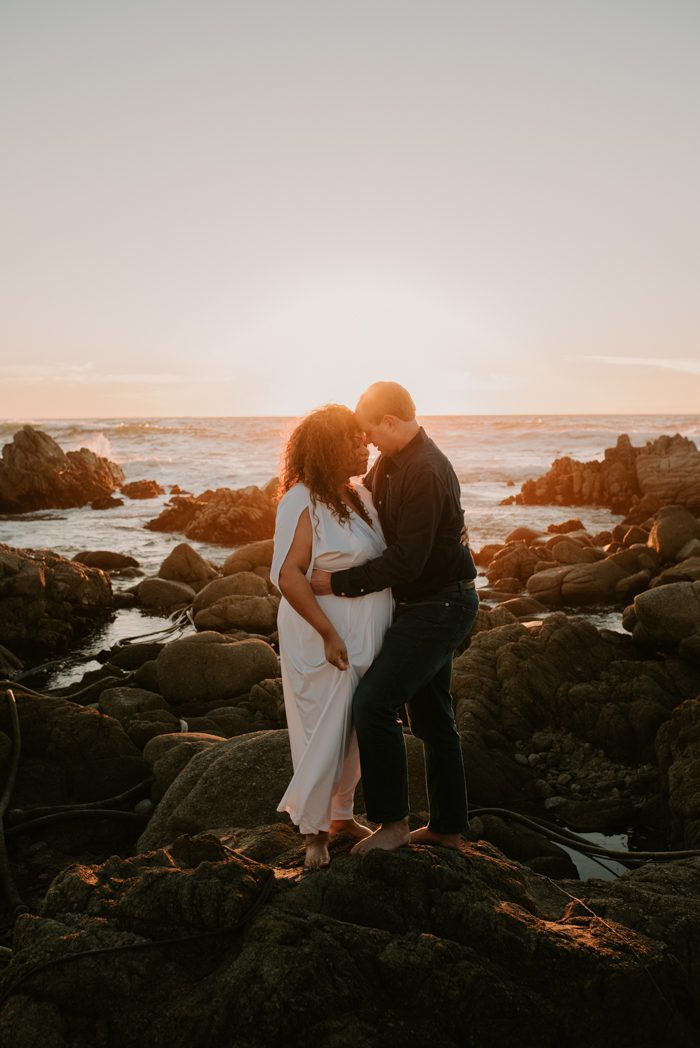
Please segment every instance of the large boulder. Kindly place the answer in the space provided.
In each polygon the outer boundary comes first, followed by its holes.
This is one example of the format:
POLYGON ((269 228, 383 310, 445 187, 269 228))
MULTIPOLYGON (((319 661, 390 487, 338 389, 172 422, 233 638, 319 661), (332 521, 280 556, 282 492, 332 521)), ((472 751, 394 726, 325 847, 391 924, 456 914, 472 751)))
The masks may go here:
POLYGON ((170 552, 161 565, 158 572, 158 576, 163 579, 188 585, 195 593, 202 589, 213 579, 219 576, 218 569, 187 543, 180 543, 170 552))
POLYGON ((121 467, 85 448, 65 453, 49 435, 27 424, 14 435, 12 443, 3 446, 0 467, 0 512, 19 513, 41 509, 83 506, 95 500, 108 497, 125 480, 121 467))
MULTIPOLYGON (((91 708, 85 708, 64 698, 35 696, 18 692, 16 697, 21 735, 21 757, 16 781, 10 801, 10 809, 66 803, 81 803, 117 795, 149 777, 150 769, 118 721, 91 708)), ((10 716, 6 703, 0 705, 0 731, 11 734, 10 716)))
POLYGON ((48 551, 21 550, 0 544, 0 637, 5 645, 18 655, 36 660, 40 656, 65 651, 82 636, 110 617, 113 607, 113 597, 110 579, 103 571, 60 557, 48 551))
POLYGON ((692 440, 676 434, 674 437, 662 436, 638 450, 635 462, 635 466, 640 492, 657 498, 661 505, 677 504, 686 505, 700 496, 700 453, 692 440))
POLYGON ((110 551, 99 550, 97 551, 84 551, 75 555, 72 559, 77 562, 106 571, 120 572, 128 568, 139 569, 139 563, 136 559, 128 555, 110 551))
POLYGON ((185 583, 163 578, 149 578, 139 584, 137 592, 139 602, 145 608, 160 610, 169 610, 190 605, 195 597, 195 591, 191 586, 185 583))
POLYGON ((241 547, 227 557, 222 568, 222 573, 226 576, 241 572, 251 572, 264 575, 266 570, 269 578, 269 569, 272 562, 274 541, 270 538, 246 544, 241 547))
POLYGON ((166 645, 158 656, 156 664, 159 692, 173 705, 226 700, 249 691, 255 684, 265 679, 279 676, 278 658, 270 645, 259 639, 232 640, 219 633, 210 631, 187 636, 166 645))
POLYGON ((623 514, 633 513, 628 523, 641 523, 663 503, 677 503, 695 509, 700 508, 700 453, 693 442, 687 438, 662 436, 640 448, 632 446, 628 435, 619 436, 615 447, 606 449, 602 461, 579 462, 568 457, 555 460, 548 472, 539 478, 526 481, 518 494, 504 500, 504 504, 600 505, 623 514))
POLYGON ((463 855, 443 849, 409 847, 393 852, 372 852, 359 862, 342 843, 332 846, 332 866, 321 874, 301 876, 302 848, 290 849, 290 836, 274 827, 220 839, 213 835, 182 836, 166 848, 126 858, 113 856, 100 865, 73 865, 54 880, 39 915, 20 916, 15 929, 12 960, 4 975, 7 996, 0 1012, 0 1040, 17 1048, 35 1048, 38 1029, 44 1044, 57 1048, 93 1044, 180 1048, 204 1044, 212 1048, 320 1045, 341 1047, 385 1044, 405 1048, 428 1044, 441 1048, 458 1045, 605 1048, 611 1044, 686 1048, 697 1041, 700 1000, 695 961, 700 948, 700 860, 646 866, 613 882, 561 883, 528 870, 485 843, 470 844, 463 855), (71 955, 99 951, 99 962, 71 955))
POLYGON ((454 661, 452 686, 457 724, 469 753, 465 765, 470 793, 480 802, 523 810, 560 805, 559 814, 580 829, 602 829, 603 824, 618 827, 649 807, 651 797, 662 803, 654 769, 656 733, 676 706, 700 691, 700 669, 674 658, 646 657, 629 636, 596 629, 587 622, 558 613, 535 625, 510 624, 475 635, 468 649, 454 661))
POLYGON ((273 596, 231 595, 215 601, 194 614, 194 626, 199 630, 215 630, 223 633, 238 630, 253 633, 270 635, 276 628, 279 598, 273 596))
POLYGON ((249 571, 240 571, 235 574, 215 579, 206 585, 197 595, 194 601, 194 609, 195 613, 209 607, 218 602, 231 596, 243 596, 266 597, 269 591, 266 582, 258 575, 249 571))
POLYGON ((656 748, 660 770, 665 780, 665 790, 670 817, 669 837, 671 845, 678 848, 700 849, 700 696, 683 703, 674 710, 672 717, 661 726, 656 739, 656 748))
POLYGON ((626 610, 623 625, 632 632, 635 642, 641 646, 655 650, 677 651, 679 655, 700 664, 700 581, 690 582, 683 581, 655 587, 635 597, 632 611, 626 610))
MULTIPOLYGON (((210 736, 200 736, 191 744, 186 736, 160 737, 149 742, 144 752, 158 770, 158 785, 162 786, 166 778, 180 762, 183 770, 175 775, 138 843, 138 849, 142 851, 165 844, 183 832, 192 833, 216 829, 226 833, 233 827, 253 827, 286 822, 287 817, 277 812, 277 806, 293 774, 287 730, 268 730, 248 734, 220 742, 210 742, 210 736)), ((405 735, 412 811, 426 812, 428 807, 422 744, 411 735, 405 735)), ((360 813, 364 807, 363 793, 360 786, 356 793, 355 809, 360 813)))
MULTIPOLYGON (((664 507, 658 511, 648 540, 649 546, 656 550, 662 562, 671 562, 678 559, 683 559, 680 555, 684 548, 689 546, 694 540, 700 540, 700 520, 681 506, 672 505, 664 507)), ((700 494, 700 479, 698 490, 700 494)))
POLYGON ((277 505, 276 494, 276 482, 272 482, 264 488, 253 486, 235 490, 227 488, 206 491, 199 496, 175 496, 159 516, 145 525, 149 529, 157 531, 181 531, 189 538, 221 545, 235 546, 273 537, 277 505))

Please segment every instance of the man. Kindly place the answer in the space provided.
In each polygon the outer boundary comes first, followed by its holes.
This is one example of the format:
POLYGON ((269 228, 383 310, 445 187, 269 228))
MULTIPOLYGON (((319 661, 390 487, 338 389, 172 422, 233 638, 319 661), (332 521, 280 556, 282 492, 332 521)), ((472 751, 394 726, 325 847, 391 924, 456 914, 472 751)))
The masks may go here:
POLYGON ((368 442, 376 446, 381 454, 363 482, 372 493, 388 546, 382 555, 358 567, 332 573, 315 570, 310 581, 315 593, 354 597, 391 586, 396 602, 394 621, 387 632, 381 650, 357 688, 353 700, 353 716, 358 739, 367 817, 380 828, 352 848, 356 854, 375 849, 392 850, 408 843, 437 844, 460 849, 462 832, 467 829, 467 800, 460 743, 449 694, 453 652, 471 631, 479 605, 473 582, 477 572, 468 548, 462 541, 464 523, 459 484, 451 464, 416 421, 414 401, 403 387, 393 382, 377 382, 368 388, 357 403, 356 415, 368 442), (408 776, 403 730, 396 711, 405 704, 411 730, 423 742, 430 811, 428 825, 409 833, 408 776))

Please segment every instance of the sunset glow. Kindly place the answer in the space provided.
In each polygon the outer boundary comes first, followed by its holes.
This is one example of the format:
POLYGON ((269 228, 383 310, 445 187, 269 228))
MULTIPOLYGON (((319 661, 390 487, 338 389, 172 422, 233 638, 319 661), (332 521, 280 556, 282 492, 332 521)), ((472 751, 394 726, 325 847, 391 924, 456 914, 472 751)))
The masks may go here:
POLYGON ((69 4, 5 4, 0 19, 3 84, 0 103, 8 148, 0 177, 4 204, 0 297, 0 412, 5 418, 298 414, 326 401, 352 402, 376 378, 394 378, 412 389, 423 413, 688 412, 700 404, 700 211, 697 194, 700 7, 686 3, 560 5, 552 0, 492 5, 330 4, 233 3, 96 5, 78 0, 69 4))

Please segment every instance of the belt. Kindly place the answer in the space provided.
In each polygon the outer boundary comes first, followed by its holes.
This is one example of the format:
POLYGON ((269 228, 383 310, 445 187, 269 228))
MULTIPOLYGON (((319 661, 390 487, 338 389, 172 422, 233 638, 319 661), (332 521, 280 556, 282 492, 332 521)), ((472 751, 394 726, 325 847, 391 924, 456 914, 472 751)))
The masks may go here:
POLYGON ((476 590, 476 585, 474 580, 463 580, 449 584, 437 590, 422 594, 413 598, 400 600, 396 602, 401 605, 417 603, 428 602, 435 598, 440 599, 444 597, 459 595, 466 592, 476 590))

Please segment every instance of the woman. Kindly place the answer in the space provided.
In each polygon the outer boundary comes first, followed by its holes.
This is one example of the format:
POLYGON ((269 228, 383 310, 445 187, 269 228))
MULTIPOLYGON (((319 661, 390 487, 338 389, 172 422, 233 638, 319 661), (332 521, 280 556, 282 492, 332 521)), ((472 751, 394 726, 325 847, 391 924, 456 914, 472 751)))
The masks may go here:
POLYGON ((351 599, 335 596, 314 597, 308 580, 314 566, 330 571, 348 568, 378 556, 386 546, 369 491, 349 480, 366 472, 369 451, 354 415, 347 407, 331 405, 310 413, 292 432, 285 450, 276 523, 271 579, 283 594, 278 613, 281 670, 294 774, 277 810, 287 812, 305 837, 307 869, 329 865, 328 834, 344 832, 360 840, 371 832, 353 819, 354 790, 360 777, 359 753, 351 721, 351 699, 357 683, 373 661, 392 616, 392 598, 390 589, 351 599))

